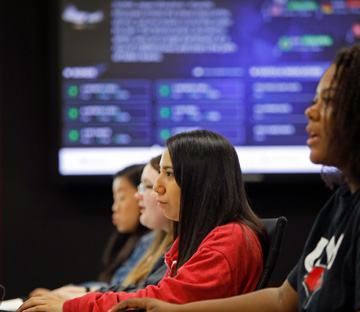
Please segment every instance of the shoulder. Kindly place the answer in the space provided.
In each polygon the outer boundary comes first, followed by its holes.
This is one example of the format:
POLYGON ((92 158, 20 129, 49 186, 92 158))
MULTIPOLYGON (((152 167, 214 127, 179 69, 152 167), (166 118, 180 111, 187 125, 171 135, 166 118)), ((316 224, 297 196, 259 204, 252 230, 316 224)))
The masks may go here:
POLYGON ((154 231, 152 231, 142 236, 137 245, 146 246, 150 246, 151 242, 152 243, 154 236, 154 231))
POLYGON ((225 236, 223 237, 236 236, 246 233, 253 233, 252 228, 251 230, 248 226, 238 222, 232 222, 225 225, 222 225, 217 227, 210 232, 208 236, 220 237, 225 236))
POLYGON ((231 222, 231 223, 217 227, 208 234, 200 246, 200 248, 211 248, 220 251, 231 249, 237 246, 239 247, 243 244, 253 243, 257 244, 258 240, 255 234, 252 229, 245 225, 240 223, 235 222, 231 222))
POLYGON ((132 253, 131 258, 137 258, 135 259, 141 258, 144 253, 148 250, 152 242, 154 235, 153 231, 151 231, 151 232, 144 235, 140 238, 135 247, 132 253))
POLYGON ((239 262, 241 262, 243 268, 251 266, 257 269, 262 270, 263 259, 261 245, 255 233, 247 226, 240 223, 233 222, 231 223, 217 227, 212 231, 207 236, 200 245, 196 254, 201 258, 215 261, 215 262, 222 263, 226 262, 230 268, 235 268, 239 269, 239 262))

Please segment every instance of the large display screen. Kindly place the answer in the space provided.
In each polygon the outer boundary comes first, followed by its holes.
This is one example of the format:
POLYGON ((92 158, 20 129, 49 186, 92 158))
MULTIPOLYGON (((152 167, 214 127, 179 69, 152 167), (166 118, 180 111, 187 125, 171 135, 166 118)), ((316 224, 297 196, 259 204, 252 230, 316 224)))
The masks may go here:
POLYGON ((310 162, 305 127, 307 122, 304 113, 314 96, 318 82, 340 48, 360 42, 360 1, 215 0, 194 1, 182 0, 169 1, 75 0, 59 2, 59 63, 62 121, 61 145, 58 152, 59 173, 64 176, 81 175, 107 175, 133 163, 146 162, 163 151, 165 139, 174 134, 195 129, 208 129, 222 134, 236 147, 243 172, 249 174, 317 173, 321 169, 310 162))

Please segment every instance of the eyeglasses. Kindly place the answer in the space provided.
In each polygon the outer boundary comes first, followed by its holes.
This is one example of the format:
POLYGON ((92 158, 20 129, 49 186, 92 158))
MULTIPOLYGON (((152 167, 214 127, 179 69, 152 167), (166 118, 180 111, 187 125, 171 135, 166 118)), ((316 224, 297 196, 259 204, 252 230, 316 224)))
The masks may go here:
POLYGON ((140 195, 144 195, 145 191, 148 189, 153 189, 153 186, 151 185, 146 185, 142 183, 140 183, 137 187, 137 189, 140 195))

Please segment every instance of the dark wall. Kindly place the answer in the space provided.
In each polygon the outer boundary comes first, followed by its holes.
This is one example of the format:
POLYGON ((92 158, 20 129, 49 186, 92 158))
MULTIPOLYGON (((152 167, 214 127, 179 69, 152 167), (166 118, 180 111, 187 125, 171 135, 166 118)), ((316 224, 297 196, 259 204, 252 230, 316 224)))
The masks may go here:
POLYGON ((5 285, 7 292, 7 298, 26 294, 35 287, 55 287, 71 282, 79 282, 95 279, 99 272, 104 244, 113 229, 111 222, 111 177, 107 183, 99 185, 73 185, 64 187, 53 182, 51 172, 51 141, 57 135, 53 132, 55 121, 49 119, 53 110, 50 103, 49 66, 52 57, 49 53, 50 39, 52 35, 50 9, 47 4, 36 1, 20 3, 14 1, 2 1, 1 18, 1 117, 2 186, 1 203, 2 216, 1 235, 2 246, 1 261, 1 283, 5 285))
MULTIPOLYGON (((53 35, 51 10, 50 5, 51 1, 35 1, 19 4, 15 1, 2 1, 1 6, 1 127, 1 216, 1 283, 5 285, 7 290, 7 299, 26 294, 32 289, 39 286, 52 288, 70 282, 78 282, 95 279, 100 269, 101 255, 105 242, 113 229, 110 218, 111 196, 111 178, 107 183, 82 185, 76 184, 65 187, 54 182, 51 175, 52 161, 52 142, 56 121, 51 119, 53 108, 50 80, 52 59, 50 39, 53 35)), ((254 209, 262 217, 285 215, 289 221, 282 254, 273 277, 273 284, 280 283, 295 263, 316 214, 330 194, 319 180, 312 182, 292 182, 254 183, 246 186, 254 209)))

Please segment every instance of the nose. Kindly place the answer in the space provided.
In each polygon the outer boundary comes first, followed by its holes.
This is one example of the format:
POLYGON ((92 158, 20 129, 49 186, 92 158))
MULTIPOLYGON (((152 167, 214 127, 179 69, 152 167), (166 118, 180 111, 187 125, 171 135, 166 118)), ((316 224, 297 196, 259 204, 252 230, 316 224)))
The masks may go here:
POLYGON ((115 200, 112 205, 112 208, 111 208, 113 212, 116 212, 117 209, 116 208, 115 200))
POLYGON ((313 106, 309 106, 305 111, 305 115, 308 120, 318 120, 319 116, 319 113, 317 108, 316 105, 311 105, 313 106))
POLYGON ((153 185, 153 189, 156 193, 161 194, 163 194, 165 192, 165 188, 162 185, 160 179, 160 175, 155 181, 153 185))
POLYGON ((137 192, 135 192, 134 196, 137 201, 140 201, 142 198, 142 196, 138 190, 137 192))

